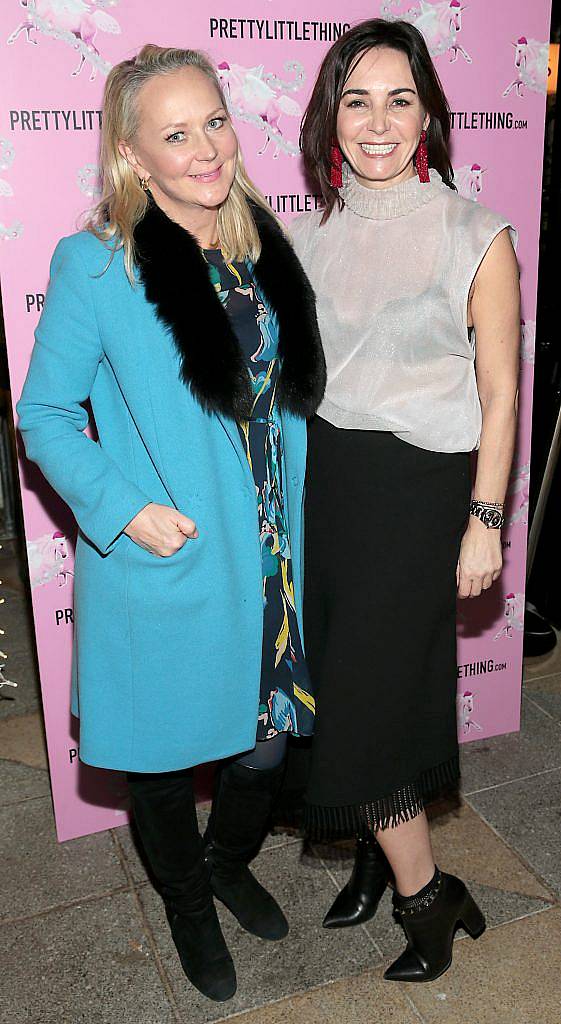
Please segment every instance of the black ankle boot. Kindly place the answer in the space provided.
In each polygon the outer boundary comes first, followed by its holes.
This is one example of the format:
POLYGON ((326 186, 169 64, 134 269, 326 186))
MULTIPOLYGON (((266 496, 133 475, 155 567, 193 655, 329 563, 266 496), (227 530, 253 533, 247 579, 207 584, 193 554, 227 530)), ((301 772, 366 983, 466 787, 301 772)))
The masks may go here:
POLYGON ((358 837, 353 870, 349 880, 340 892, 324 918, 323 928, 341 928, 364 923, 373 917, 388 883, 390 875, 389 866, 379 845, 373 837, 358 837))
POLYGON ((191 983, 205 996, 216 1001, 231 999, 236 990, 236 976, 234 966, 223 936, 212 897, 208 866, 205 861, 203 843, 198 831, 192 783, 192 772, 175 772, 158 774, 129 773, 128 778, 135 823, 150 867, 165 904, 168 921, 184 972, 191 983))
POLYGON ((257 852, 264 836, 273 801, 282 780, 284 766, 270 770, 255 769, 234 763, 226 766, 221 770, 216 785, 211 816, 204 839, 211 872, 211 886, 215 896, 231 911, 245 930, 261 938, 274 941, 284 938, 288 932, 288 923, 279 905, 251 873, 247 863, 257 852))
POLYGON ((425 982, 435 980, 451 966, 454 935, 458 927, 463 927, 472 938, 477 939, 485 929, 485 918, 462 881, 454 876, 442 873, 437 868, 432 881, 415 895, 410 897, 403 897, 394 892, 394 911, 401 920, 408 942, 407 947, 397 960, 386 970, 384 977, 388 980, 416 982, 425 982))

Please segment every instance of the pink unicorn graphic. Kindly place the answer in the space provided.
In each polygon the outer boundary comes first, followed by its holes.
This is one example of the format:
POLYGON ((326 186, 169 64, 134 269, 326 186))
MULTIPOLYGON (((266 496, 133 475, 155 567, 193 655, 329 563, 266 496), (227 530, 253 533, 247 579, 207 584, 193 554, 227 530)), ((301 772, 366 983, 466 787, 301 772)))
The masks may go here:
MULTIPOLYGON (((0 138, 0 171, 5 172, 10 170, 15 158, 15 152, 13 144, 8 139, 0 138)), ((20 221, 15 221, 8 227, 4 223, 0 222, 0 240, 12 240, 21 236, 23 232, 23 226, 20 221)), ((12 186, 9 181, 0 176, 0 199, 11 199, 14 195, 14 191, 12 186)))
POLYGON ((514 62, 517 73, 516 78, 507 86, 502 95, 507 96, 514 88, 519 98, 524 96, 523 87, 525 87, 534 92, 546 94, 547 90, 548 65, 549 59, 549 43, 541 42, 521 36, 516 43, 511 44, 515 47, 515 57, 514 62))
POLYGON ((24 31, 29 44, 38 42, 30 34, 38 31, 45 35, 62 40, 80 53, 80 61, 78 66, 72 73, 73 77, 79 75, 86 60, 91 66, 90 82, 94 80, 99 69, 106 75, 111 66, 102 59, 94 41, 99 31, 111 34, 120 34, 120 24, 104 8, 114 6, 119 0, 20 0, 20 4, 27 12, 27 16, 10 35, 7 41, 9 45, 13 44, 19 35, 24 31))
POLYGON ((297 146, 284 138, 279 122, 282 115, 298 118, 303 114, 298 102, 289 96, 282 94, 281 90, 300 88, 304 81, 303 68, 295 63, 288 65, 289 69, 295 71, 297 76, 293 82, 282 82, 273 75, 265 74, 263 64, 249 69, 223 60, 218 66, 219 76, 226 89, 231 112, 241 120, 252 123, 265 132, 266 140, 258 155, 264 155, 272 139, 275 144, 274 159, 278 158, 281 150, 295 156, 299 153, 297 146))
POLYGON ((472 718, 474 710, 475 698, 475 694, 471 691, 465 691, 457 696, 458 720, 458 731, 466 735, 472 730, 481 732, 484 728, 472 718))
POLYGON ((68 551, 66 537, 62 532, 57 531, 43 535, 38 538, 27 543, 27 550, 31 589, 47 584, 56 579, 59 587, 67 585, 69 576, 73 576, 73 571, 62 563, 68 558, 68 551))
POLYGON ((505 596, 504 603, 504 615, 506 622, 497 633, 494 637, 494 641, 504 638, 512 639, 514 636, 514 631, 519 632, 523 632, 524 626, 525 600, 523 594, 511 592, 505 596))
POLYGON ((406 10, 402 10, 402 0, 387 0, 381 5, 380 16, 390 21, 403 20, 415 25, 422 33, 432 56, 449 55, 449 62, 455 62, 459 53, 467 63, 472 63, 472 58, 458 41, 458 36, 462 28, 462 13, 464 9, 459 0, 436 0, 432 2, 425 0, 417 0, 416 4, 406 10))
POLYGON ((485 171, 477 162, 470 165, 462 165, 461 167, 454 169, 454 182, 460 195, 467 199, 477 202, 479 196, 483 189, 483 175, 485 171))
POLYGON ((535 321, 521 320, 521 360, 526 363, 533 365, 535 354, 535 341, 536 325, 535 321))
POLYGON ((521 465, 514 466, 512 470, 507 494, 512 500, 512 506, 513 510, 507 518, 507 526, 528 524, 529 498, 530 466, 529 461, 521 465))

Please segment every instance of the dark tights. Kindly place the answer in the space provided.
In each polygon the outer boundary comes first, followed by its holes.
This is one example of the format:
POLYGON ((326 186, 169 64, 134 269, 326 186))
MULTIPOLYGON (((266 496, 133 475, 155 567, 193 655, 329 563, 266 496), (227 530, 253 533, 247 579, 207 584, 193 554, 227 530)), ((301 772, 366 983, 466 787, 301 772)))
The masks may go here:
POLYGON ((240 755, 236 759, 236 763, 259 770, 271 770, 280 766, 285 759, 286 753, 288 733, 282 732, 271 739, 258 742, 254 748, 240 755))

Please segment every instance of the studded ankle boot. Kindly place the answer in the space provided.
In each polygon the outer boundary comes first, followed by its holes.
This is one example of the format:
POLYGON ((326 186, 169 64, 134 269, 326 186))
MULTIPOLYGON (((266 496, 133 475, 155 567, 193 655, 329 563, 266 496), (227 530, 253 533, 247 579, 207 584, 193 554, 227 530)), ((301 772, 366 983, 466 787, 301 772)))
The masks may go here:
POLYGON ((454 876, 442 873, 436 867, 434 876, 428 884, 416 894, 410 897, 402 897, 396 891, 393 898, 394 912, 401 922, 408 940, 407 947, 397 960, 386 970, 384 977, 388 980, 416 982, 425 982, 435 980, 451 966, 453 942, 456 930, 461 926, 475 940, 485 931, 485 918, 462 881, 454 876))

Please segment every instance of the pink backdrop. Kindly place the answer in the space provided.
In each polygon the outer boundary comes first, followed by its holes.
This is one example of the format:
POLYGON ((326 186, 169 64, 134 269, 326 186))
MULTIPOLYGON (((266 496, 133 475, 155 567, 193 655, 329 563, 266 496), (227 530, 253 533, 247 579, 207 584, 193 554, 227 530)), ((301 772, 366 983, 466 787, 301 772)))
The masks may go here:
MULTIPOLYGON (((454 111, 453 160, 460 193, 505 214, 519 230, 523 299, 522 397, 518 448, 510 491, 509 525, 504 535, 505 568, 501 582, 483 598, 459 607, 458 722, 462 741, 518 730, 519 719, 536 283, 550 0, 472 0, 464 9, 457 0, 349 0, 343 6, 329 0, 240 0, 239 6, 221 0, 189 5, 177 0, 57 0, 4 0, 0 14, 0 42, 5 81, 0 123, 0 267, 13 397, 20 396, 46 285, 50 255, 59 237, 74 232, 77 218, 96 196, 99 113, 106 72, 115 62, 135 54, 144 42, 203 48, 226 67, 223 72, 249 171, 287 222, 297 211, 313 208, 317 198, 306 193, 297 148, 299 124, 322 54, 346 26, 372 16, 413 20, 425 35, 454 111), (271 100, 282 111, 278 124, 271 117, 271 100)), ((73 520, 34 467, 22 459, 20 468, 34 612, 58 836, 62 840, 108 828, 126 820, 126 793, 121 775, 80 765, 77 730, 68 713, 72 628, 73 520)))

